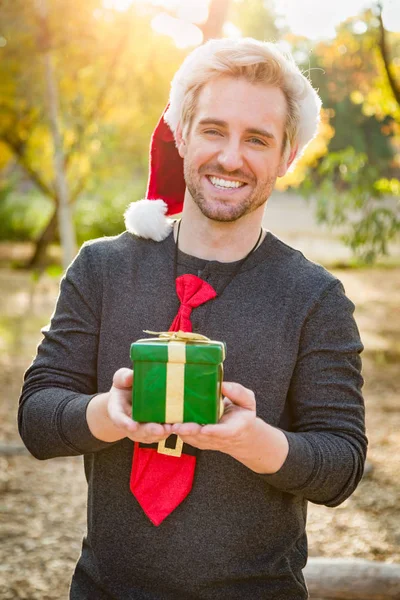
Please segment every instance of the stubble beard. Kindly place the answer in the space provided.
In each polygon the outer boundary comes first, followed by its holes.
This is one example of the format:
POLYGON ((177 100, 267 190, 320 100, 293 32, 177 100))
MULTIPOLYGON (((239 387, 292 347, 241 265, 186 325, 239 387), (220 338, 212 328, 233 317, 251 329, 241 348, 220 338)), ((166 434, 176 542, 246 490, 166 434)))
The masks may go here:
MULTIPOLYGON (((277 177, 277 173, 266 179, 260 186, 258 183, 251 193, 238 204, 225 204, 222 200, 208 199, 205 197, 200 189, 200 181, 197 183, 196 179, 200 180, 200 175, 192 169, 186 164, 184 164, 184 175, 187 188, 193 200, 204 216, 214 221, 221 222, 234 222, 246 215, 256 210, 266 202, 270 196, 274 188, 277 177)), ((222 177, 224 173, 220 173, 222 177)))

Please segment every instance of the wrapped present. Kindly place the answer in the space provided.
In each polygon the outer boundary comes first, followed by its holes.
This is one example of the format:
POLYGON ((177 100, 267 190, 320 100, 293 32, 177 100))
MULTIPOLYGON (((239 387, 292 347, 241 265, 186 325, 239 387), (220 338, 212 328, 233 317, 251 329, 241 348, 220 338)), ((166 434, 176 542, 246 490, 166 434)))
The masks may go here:
POLYGON ((222 342, 210 340, 203 335, 178 331, 161 333, 158 338, 141 339, 131 345, 131 355, 134 371, 134 382, 132 396, 132 418, 139 422, 175 423, 184 422, 195 422, 201 424, 213 424, 217 423, 223 411, 221 388, 223 377, 223 362, 225 358, 225 346, 222 342))

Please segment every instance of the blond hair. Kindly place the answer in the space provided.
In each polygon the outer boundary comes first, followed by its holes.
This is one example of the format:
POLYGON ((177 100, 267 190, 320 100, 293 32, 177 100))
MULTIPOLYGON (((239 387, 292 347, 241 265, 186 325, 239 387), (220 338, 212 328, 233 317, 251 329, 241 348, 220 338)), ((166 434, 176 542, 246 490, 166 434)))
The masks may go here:
POLYGON ((321 100, 308 79, 301 72, 291 56, 283 54, 275 43, 262 42, 249 38, 236 40, 230 39, 211 40, 188 55, 172 80, 169 107, 164 116, 166 122, 175 134, 179 122, 183 129, 189 127, 195 113, 198 95, 204 85, 209 81, 221 76, 230 76, 236 78, 243 78, 254 84, 263 83, 280 88, 285 96, 287 105, 287 113, 283 149, 284 156, 288 157, 292 149, 298 144, 297 159, 301 154, 307 145, 315 136, 318 128, 321 100))

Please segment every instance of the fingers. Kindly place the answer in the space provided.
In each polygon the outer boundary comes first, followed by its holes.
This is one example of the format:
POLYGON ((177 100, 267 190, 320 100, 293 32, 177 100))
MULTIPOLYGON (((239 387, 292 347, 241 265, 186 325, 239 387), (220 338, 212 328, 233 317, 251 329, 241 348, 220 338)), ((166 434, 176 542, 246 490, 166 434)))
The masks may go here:
POLYGON ((111 420, 116 427, 126 430, 130 433, 132 433, 137 430, 137 423, 133 421, 130 416, 131 412, 131 406, 129 396, 130 396, 129 392, 123 391, 113 386, 110 393, 110 398, 108 404, 108 414, 111 420))
POLYGON ((114 394, 112 400, 110 400, 108 409, 110 418, 116 427, 123 429, 128 437, 133 440, 148 443, 158 442, 168 437, 171 432, 171 424, 162 425, 157 423, 147 423, 143 424, 132 420, 130 416, 130 406, 124 398, 118 397, 118 394, 114 394))
POLYGON ((201 426, 195 423, 177 423, 172 426, 172 432, 180 436, 184 441, 197 447, 202 446, 206 439, 210 442, 218 439, 221 442, 232 442, 237 436, 241 436, 243 432, 256 417, 255 411, 256 405, 254 393, 240 384, 231 382, 224 382, 222 386, 222 393, 226 396, 224 399, 224 413, 217 424, 201 426))
POLYGON ((222 394, 226 396, 234 404, 248 410, 255 411, 256 407, 255 395, 254 395, 253 391, 246 388, 239 383, 229 382, 223 382, 222 387, 222 394))
POLYGON ((137 424, 137 429, 135 433, 135 441, 139 441, 145 443, 157 443, 162 440, 165 440, 171 433, 171 425, 167 424, 163 425, 155 423, 146 423, 144 424, 137 424))
POLYGON ((256 404, 253 392, 240 384, 231 382, 224 382, 222 386, 222 392, 226 397, 224 401, 225 412, 218 424, 202 426, 195 423, 164 424, 150 423, 140 424, 131 419, 131 390, 133 383, 133 371, 126 368, 121 368, 114 374, 108 407, 108 414, 115 426, 123 430, 130 439, 147 443, 158 442, 167 438, 171 433, 175 433, 190 444, 200 447, 199 442, 203 447, 203 439, 206 448, 210 440, 230 441, 234 439, 241 431, 245 425, 244 421, 245 411, 236 411, 235 406, 255 413, 256 404))
POLYGON ((180 436, 180 437, 185 436, 191 436, 200 434, 202 430, 202 426, 198 424, 191 422, 193 423, 178 423, 172 425, 172 432, 180 436))
POLYGON ((120 389, 128 389, 132 387, 133 381, 133 370, 126 368, 121 368, 114 373, 113 380, 113 387, 120 389))
POLYGON ((232 442, 236 438, 241 435, 242 432, 253 419, 249 413, 245 415, 236 411, 231 411, 222 417, 218 424, 207 425, 203 426, 202 435, 206 435, 212 438, 218 438, 226 441, 231 440, 232 442))
POLYGON ((218 424, 200 425, 194 423, 174 424, 172 427, 172 433, 176 433, 185 442, 196 447, 203 449, 217 449, 221 450, 226 446, 230 446, 239 440, 252 423, 255 418, 254 413, 242 411, 235 411, 225 418, 223 417, 218 424))
POLYGON ((171 434, 171 424, 162 425, 157 423, 138 423, 131 418, 132 402, 131 390, 133 383, 133 371, 127 368, 122 368, 115 372, 107 408, 109 417, 115 426, 125 432, 126 436, 135 441, 146 443, 154 443, 165 439, 171 434))

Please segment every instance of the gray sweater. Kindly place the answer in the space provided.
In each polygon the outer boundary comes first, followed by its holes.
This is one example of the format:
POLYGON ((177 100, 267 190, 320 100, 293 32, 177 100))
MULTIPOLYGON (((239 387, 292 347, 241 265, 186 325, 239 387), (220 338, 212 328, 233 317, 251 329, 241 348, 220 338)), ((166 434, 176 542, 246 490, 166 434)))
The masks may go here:
MULTIPOLYGON (((126 439, 110 445, 91 436, 85 417, 88 402, 97 393, 109 390, 116 369, 130 366, 129 351, 131 342, 143 336, 143 330, 163 331, 169 327, 178 309, 173 277, 174 236, 160 243, 138 239, 127 232, 116 238, 98 240, 85 245, 65 275, 55 311, 32 366, 27 371, 20 402, 19 423, 21 436, 30 452, 39 459, 83 454, 88 485, 88 529, 72 583, 71 600, 178 600, 234 599, 302 600, 308 597, 302 573, 307 558, 306 523, 307 501, 336 507, 355 490, 363 472, 366 448, 359 354, 363 347, 352 315, 354 309, 337 278, 269 234, 220 297, 192 311, 193 330, 226 342, 225 381, 237 381, 255 392, 258 417, 284 430, 289 442, 289 454, 282 468, 273 475, 256 474, 228 455, 213 451, 199 451, 193 489, 189 496, 158 528, 149 521, 128 488, 134 442, 126 439)), ((193 273, 206 279, 218 290, 238 263, 208 262, 179 252, 178 274, 193 273)))

